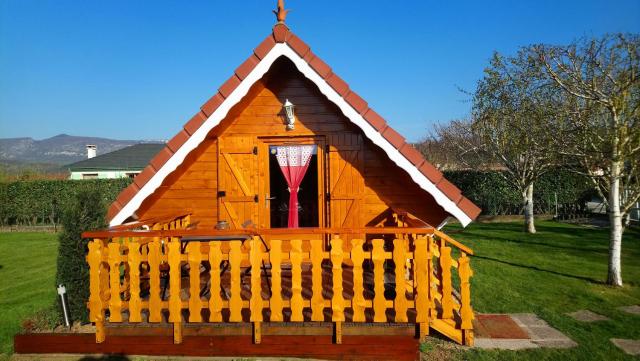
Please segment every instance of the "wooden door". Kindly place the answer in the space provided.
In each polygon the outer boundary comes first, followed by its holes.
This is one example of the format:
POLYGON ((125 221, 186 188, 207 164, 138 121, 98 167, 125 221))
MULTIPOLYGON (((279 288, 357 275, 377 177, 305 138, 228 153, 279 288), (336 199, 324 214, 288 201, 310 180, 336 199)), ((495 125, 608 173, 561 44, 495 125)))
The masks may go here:
POLYGON ((257 147, 254 137, 225 137, 218 140, 218 220, 226 220, 232 228, 243 228, 243 224, 251 223, 255 225, 259 225, 258 213, 259 187, 257 147))
POLYGON ((364 209, 364 178, 363 169, 364 157, 362 136, 357 134, 344 134, 332 137, 328 152, 328 174, 329 218, 331 228, 358 228, 363 226, 361 213, 364 209))

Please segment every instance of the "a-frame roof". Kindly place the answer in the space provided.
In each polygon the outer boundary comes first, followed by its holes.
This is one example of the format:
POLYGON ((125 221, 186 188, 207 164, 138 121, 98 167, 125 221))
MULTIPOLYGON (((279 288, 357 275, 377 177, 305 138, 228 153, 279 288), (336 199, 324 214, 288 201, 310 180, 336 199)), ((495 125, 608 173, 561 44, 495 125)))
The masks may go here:
POLYGON ((231 108, 245 96, 253 84, 260 80, 276 59, 283 56, 292 61, 300 72, 317 86, 322 93, 340 109, 349 120, 359 127, 370 140, 385 151, 389 158, 410 175, 413 181, 430 194, 445 211, 458 220, 465 226, 477 217, 481 210, 463 195, 459 189, 451 183, 411 145, 398 133, 389 126, 384 119, 368 106, 367 102, 349 88, 348 84, 332 71, 328 65, 313 53, 307 44, 294 34, 283 24, 277 24, 270 35, 256 48, 251 56, 236 69, 234 73, 185 125, 183 129, 167 143, 166 147, 153 158, 150 163, 118 197, 109 208, 108 217, 111 226, 122 224, 135 213, 145 199, 151 195, 162 183, 164 179, 180 165, 187 155, 203 141, 209 132, 225 118, 231 108))

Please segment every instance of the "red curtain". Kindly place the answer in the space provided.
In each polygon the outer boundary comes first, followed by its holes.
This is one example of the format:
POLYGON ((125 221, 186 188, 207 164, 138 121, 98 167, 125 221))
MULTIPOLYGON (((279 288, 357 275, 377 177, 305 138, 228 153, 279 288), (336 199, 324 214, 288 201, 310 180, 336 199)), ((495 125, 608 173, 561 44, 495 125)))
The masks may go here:
POLYGON ((298 191, 301 183, 308 168, 310 160, 315 148, 315 145, 294 145, 292 146, 280 146, 276 147, 276 155, 278 163, 288 185, 290 194, 288 216, 288 228, 299 228, 298 215, 298 191))

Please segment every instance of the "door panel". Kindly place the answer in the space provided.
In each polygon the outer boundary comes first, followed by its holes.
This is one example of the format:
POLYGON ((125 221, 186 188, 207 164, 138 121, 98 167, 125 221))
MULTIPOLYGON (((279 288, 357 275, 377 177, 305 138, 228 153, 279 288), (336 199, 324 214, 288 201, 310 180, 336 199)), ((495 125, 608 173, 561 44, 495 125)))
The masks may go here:
POLYGON ((218 219, 227 221, 231 228, 242 228, 243 223, 250 221, 254 224, 259 224, 258 214, 259 182, 257 173, 258 167, 258 158, 255 149, 255 137, 232 137, 219 139, 218 146, 218 177, 219 181, 218 192, 218 219))
POLYGON ((330 226, 334 228, 355 228, 362 227, 362 220, 361 213, 363 209, 364 188, 363 165, 364 161, 363 144, 360 134, 333 139, 329 147, 328 158, 328 175, 330 226))

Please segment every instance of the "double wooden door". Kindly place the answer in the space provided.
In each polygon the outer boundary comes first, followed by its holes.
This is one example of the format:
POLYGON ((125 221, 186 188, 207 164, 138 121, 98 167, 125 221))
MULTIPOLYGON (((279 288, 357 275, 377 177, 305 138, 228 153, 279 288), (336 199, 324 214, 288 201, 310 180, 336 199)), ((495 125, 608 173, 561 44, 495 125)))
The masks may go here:
POLYGON ((318 171, 310 173, 318 177, 318 225, 322 227, 343 228, 355 228, 362 227, 362 212, 364 208, 364 180, 363 171, 364 157, 362 137, 358 135, 341 136, 335 137, 273 138, 242 137, 221 137, 218 142, 218 220, 226 220, 232 228, 243 228, 249 226, 256 226, 262 228, 270 228, 269 173, 269 145, 292 144, 314 144, 318 146, 317 161, 318 171))

